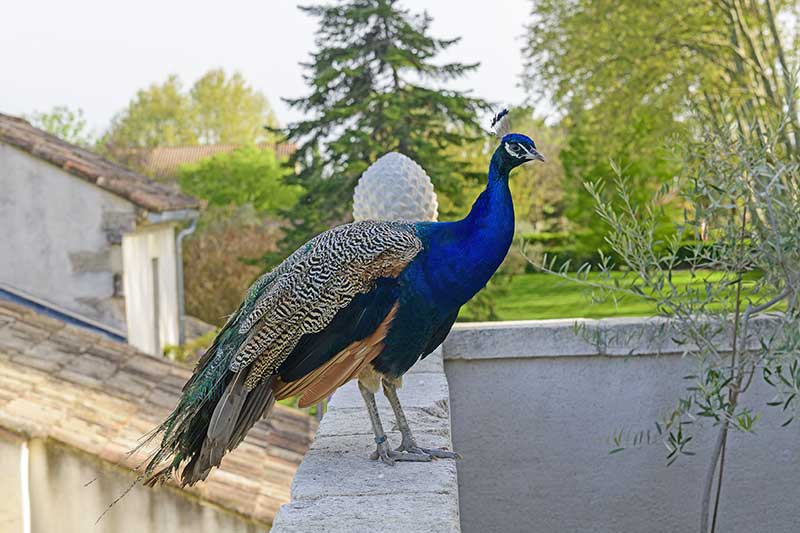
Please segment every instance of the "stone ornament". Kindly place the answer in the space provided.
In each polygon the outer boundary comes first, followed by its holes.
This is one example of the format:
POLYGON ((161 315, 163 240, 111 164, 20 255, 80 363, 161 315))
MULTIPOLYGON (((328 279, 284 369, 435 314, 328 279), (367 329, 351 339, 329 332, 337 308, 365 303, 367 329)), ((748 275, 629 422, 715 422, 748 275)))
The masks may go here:
POLYGON ((422 167, 409 157, 396 152, 389 152, 376 161, 363 173, 354 191, 353 214, 355 220, 392 220, 399 219, 419 221, 435 221, 438 217, 438 202, 431 180, 422 167))

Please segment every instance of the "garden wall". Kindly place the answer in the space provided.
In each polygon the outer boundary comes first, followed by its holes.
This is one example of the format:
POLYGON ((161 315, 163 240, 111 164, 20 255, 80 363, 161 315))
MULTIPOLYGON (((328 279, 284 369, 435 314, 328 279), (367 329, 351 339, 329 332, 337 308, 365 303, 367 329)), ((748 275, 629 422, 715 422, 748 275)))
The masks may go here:
MULTIPOLYGON (((400 394, 421 444, 449 445, 451 422, 453 447, 464 456, 459 462, 407 463, 391 467, 366 459, 374 447, 368 419, 354 382, 335 393, 316 438, 294 480, 291 503, 281 507, 272 532, 479 532, 670 532, 698 530, 702 486, 708 463, 710 443, 717 430, 699 421, 690 430, 696 435, 688 448, 698 454, 666 466, 666 449, 660 443, 612 454, 614 432, 647 429, 673 407, 693 369, 693 360, 681 358, 679 349, 662 330, 663 322, 634 319, 585 320, 586 331, 578 335, 573 320, 458 324, 438 352, 412 370, 400 394), (443 351, 445 377, 441 372, 441 355, 443 351)), ((781 429, 787 416, 766 405, 774 391, 755 381, 744 403, 763 415, 753 436, 734 432, 730 437, 718 531, 747 533, 758 531, 776 533, 800 531, 797 503, 800 499, 800 421, 781 429)), ((379 400, 384 426, 392 429, 394 419, 382 395, 379 400)), ((397 431, 388 433, 393 444, 400 442, 397 431)), ((766 325, 756 322, 752 330, 766 325)))
MULTIPOLYGON (((573 320, 458 324, 444 344, 445 369, 451 392, 454 448, 465 456, 458 464, 461 529, 466 533, 492 531, 517 532, 591 531, 596 532, 646 531, 692 531, 698 529, 702 486, 714 431, 707 426, 689 429, 697 435, 688 447, 698 455, 682 458, 667 468, 665 447, 659 444, 612 454, 614 431, 654 428, 653 422, 670 409, 686 384, 682 377, 692 373, 694 363, 677 355, 678 347, 669 341, 652 338, 660 323, 649 324, 641 319, 588 320, 589 331, 603 332, 595 337, 610 340, 600 347, 576 334, 573 320)), ((789 416, 765 404, 774 392, 757 379, 746 395, 746 404, 764 416, 757 422, 757 435, 732 434, 729 443, 718 531, 735 532, 769 531, 775 533, 800 531, 797 503, 800 498, 800 423, 779 427, 789 416)))

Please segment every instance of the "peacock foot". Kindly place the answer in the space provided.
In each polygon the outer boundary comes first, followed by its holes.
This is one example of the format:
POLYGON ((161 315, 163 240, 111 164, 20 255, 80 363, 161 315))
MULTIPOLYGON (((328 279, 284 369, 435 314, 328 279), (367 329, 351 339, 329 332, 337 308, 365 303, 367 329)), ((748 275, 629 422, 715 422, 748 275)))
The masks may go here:
POLYGON ((422 452, 418 453, 414 452, 405 452, 396 450, 392 450, 387 441, 383 440, 382 442, 378 443, 376 451, 371 454, 370 458, 373 460, 380 460, 387 465, 394 466, 396 461, 419 462, 428 462, 432 460, 433 455, 422 452))
POLYGON ((403 439, 402 444, 395 450, 398 452, 404 452, 417 455, 426 455, 432 458, 457 459, 461 459, 461 455, 456 452, 438 448, 425 448, 419 447, 413 439, 403 439))

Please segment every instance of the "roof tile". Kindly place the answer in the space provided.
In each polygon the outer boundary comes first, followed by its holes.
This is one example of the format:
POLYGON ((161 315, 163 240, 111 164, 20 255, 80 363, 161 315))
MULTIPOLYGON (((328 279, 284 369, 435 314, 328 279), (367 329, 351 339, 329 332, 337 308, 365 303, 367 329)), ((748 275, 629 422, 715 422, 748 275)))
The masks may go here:
MULTIPOLYGON (((135 158, 141 161, 142 168, 153 176, 164 178, 177 176, 181 165, 194 163, 220 154, 232 152, 243 145, 237 144, 209 144, 205 145, 185 146, 170 146, 139 150, 135 158)), ((273 150, 279 160, 288 158, 295 152, 296 146, 291 143, 257 143, 256 148, 263 150, 273 150)))

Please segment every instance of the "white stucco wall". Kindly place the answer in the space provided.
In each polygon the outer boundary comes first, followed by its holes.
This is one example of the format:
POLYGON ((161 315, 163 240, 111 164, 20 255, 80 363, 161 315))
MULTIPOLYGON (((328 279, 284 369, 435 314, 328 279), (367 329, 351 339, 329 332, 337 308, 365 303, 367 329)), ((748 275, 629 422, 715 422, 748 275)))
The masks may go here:
POLYGON ((122 244, 123 266, 124 272, 123 277, 126 311, 128 318, 128 342, 147 353, 160 354, 165 346, 179 344, 179 307, 178 298, 175 229, 175 224, 161 224, 142 228, 133 233, 124 234, 122 244))
MULTIPOLYGON (((701 493, 711 440, 717 429, 693 427, 695 457, 685 457, 667 468, 665 448, 659 444, 609 455, 614 430, 650 428, 673 404, 686 383, 681 377, 691 373, 692 361, 674 354, 656 355, 676 349, 627 334, 643 324, 637 319, 596 321, 607 337, 618 339, 604 354, 575 334, 572 321, 552 321, 458 325, 444 344, 445 368, 451 393, 454 448, 465 457, 458 462, 459 492, 462 530, 467 533, 491 531, 516 532, 665 532, 698 530, 701 493), (623 355, 639 343, 638 355, 623 355)), ((772 398, 773 391, 759 381, 747 393, 746 404, 763 415, 753 436, 734 432, 729 442, 718 531, 741 533, 759 531, 775 533, 800 531, 797 503, 800 499, 800 423, 779 427, 787 416, 764 404, 772 398)))
POLYGON ((117 238, 123 229, 133 229, 135 210, 132 204, 16 148, 0 143, 0 258, 0 282, 22 290, 66 309, 124 331, 126 326, 122 298, 114 298, 114 272, 121 272, 121 250, 117 238))
POLYGON ((0 474, 4 475, 0 488, 0 530, 4 533, 26 533, 23 524, 23 509, 27 507, 29 518, 28 533, 130 533, 256 533, 267 529, 268 525, 256 523, 231 513, 200 502, 173 489, 164 487, 152 489, 137 485, 98 522, 97 520, 110 504, 128 488, 135 479, 132 474, 61 445, 36 439, 25 442, 28 452, 27 468, 20 469, 20 442, 0 434, 0 474), (24 484, 20 478, 21 472, 28 476, 24 484), (27 495, 21 494, 27 486, 27 495))
POLYGON ((0 532, 7 533, 24 533, 25 526, 24 511, 25 502, 21 491, 23 487, 22 483, 23 449, 24 440, 15 435, 0 430, 0 477, 1 481, 0 486, 0 532))

